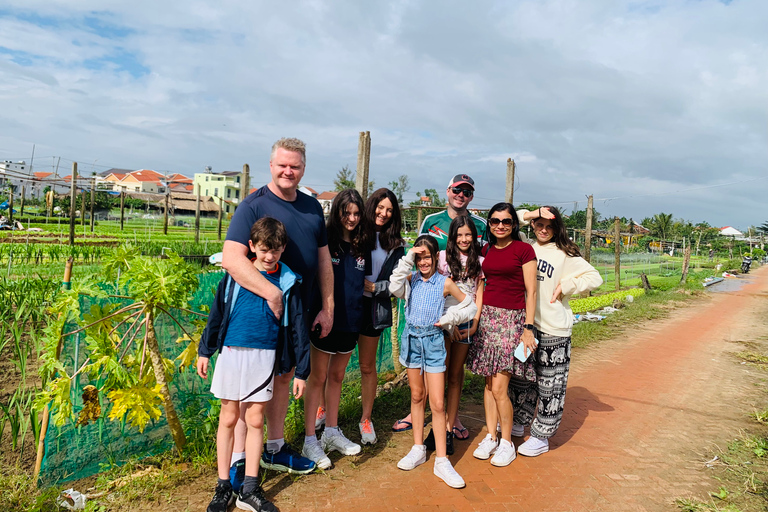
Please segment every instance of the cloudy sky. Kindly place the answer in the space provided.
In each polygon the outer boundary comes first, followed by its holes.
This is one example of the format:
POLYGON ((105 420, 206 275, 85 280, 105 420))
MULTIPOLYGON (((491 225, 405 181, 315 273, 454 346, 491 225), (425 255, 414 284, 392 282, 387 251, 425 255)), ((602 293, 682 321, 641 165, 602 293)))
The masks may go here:
POLYGON ((234 170, 249 162, 254 184, 266 183, 270 145, 281 136, 298 136, 308 143, 308 165, 304 183, 320 191, 331 189, 334 176, 343 165, 355 166, 359 131, 371 131, 371 177, 381 186, 406 173, 412 186, 406 200, 428 187, 443 191, 450 175, 466 171, 477 181, 477 194, 472 206, 487 207, 503 199, 507 157, 518 163, 514 201, 556 204, 569 212, 592 194, 600 215, 642 218, 662 211, 683 219, 744 228, 768 221, 768 3, 764 0, 530 0, 498 1, 396 0, 388 2, 332 1, 205 1, 5 0, 0 8, 0 160, 29 160, 35 143, 35 170, 50 170, 59 156, 66 175, 73 159, 84 173, 112 168, 148 168, 191 175, 209 165, 216 171, 234 170))

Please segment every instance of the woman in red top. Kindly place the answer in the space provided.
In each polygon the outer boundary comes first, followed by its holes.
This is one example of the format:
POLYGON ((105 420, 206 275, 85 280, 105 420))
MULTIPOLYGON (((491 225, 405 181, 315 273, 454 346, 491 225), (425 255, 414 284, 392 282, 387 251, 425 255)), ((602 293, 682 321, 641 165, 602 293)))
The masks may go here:
POLYGON ((507 390, 511 376, 536 382, 536 374, 531 356, 524 363, 515 358, 514 353, 519 343, 523 343, 528 355, 537 348, 532 329, 535 315, 536 297, 536 257, 533 248, 520 240, 518 218, 511 203, 498 203, 489 210, 486 233, 489 239, 482 268, 486 278, 486 284, 480 321, 475 340, 470 347, 467 360, 467 368, 474 373, 485 377, 484 404, 488 433, 473 454, 476 458, 487 459, 493 455, 491 463, 496 466, 507 466, 516 456, 515 449, 511 442, 511 434, 513 423, 513 409, 507 390), (497 435, 497 421, 501 426, 501 440, 497 435))

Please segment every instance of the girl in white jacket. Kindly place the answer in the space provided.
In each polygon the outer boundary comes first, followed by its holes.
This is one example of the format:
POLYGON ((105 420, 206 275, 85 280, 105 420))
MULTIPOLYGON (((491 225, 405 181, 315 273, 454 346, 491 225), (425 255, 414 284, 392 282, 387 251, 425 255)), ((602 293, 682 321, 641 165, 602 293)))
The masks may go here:
POLYGON ((582 258, 578 247, 568 236, 559 211, 550 205, 539 209, 539 216, 533 219, 532 225, 536 240, 533 244, 537 259, 538 296, 534 323, 539 344, 534 354, 537 383, 511 379, 509 387, 509 393, 514 405, 514 425, 512 435, 523 437, 525 426, 531 424, 531 437, 518 448, 518 453, 525 456, 536 456, 549 451, 548 439, 556 433, 562 419, 570 361, 573 316, 568 300, 572 295, 596 289, 603 283, 598 271, 582 258))

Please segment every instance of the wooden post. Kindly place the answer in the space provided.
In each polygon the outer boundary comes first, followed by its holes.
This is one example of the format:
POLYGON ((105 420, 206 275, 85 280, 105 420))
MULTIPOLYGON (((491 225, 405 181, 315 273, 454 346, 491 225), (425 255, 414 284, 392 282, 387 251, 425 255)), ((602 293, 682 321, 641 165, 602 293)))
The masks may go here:
POLYGON ((514 185, 515 173, 515 164, 514 159, 508 158, 507 162, 506 183, 505 200, 511 204, 513 204, 514 185))
POLYGON ((651 288, 647 275, 642 271, 641 270, 640 276, 641 282, 645 290, 650 290, 651 288))
POLYGON ((80 193, 81 205, 80 211, 81 215, 81 226, 85 227, 85 221, 86 199, 85 192, 83 189, 80 193))
POLYGON ((593 209, 593 197, 591 194, 588 198, 588 202, 586 216, 585 243, 584 249, 585 253, 584 259, 588 262, 590 262, 591 250, 592 225, 593 209))
POLYGON ((25 201, 25 185, 22 185, 21 189, 20 206, 19 210, 20 214, 21 215, 18 216, 23 217, 24 213, 25 201))
POLYGON ((614 222, 614 233, 615 255, 615 288, 617 291, 620 290, 620 270, 621 262, 620 264, 621 244, 620 223, 620 219, 616 215, 614 222))
POLYGON ((124 227, 124 222, 125 200, 126 193, 125 189, 125 186, 123 186, 122 188, 121 186, 120 199, 120 230, 123 231, 124 227))
POLYGON ((200 219, 200 203, 201 199, 200 192, 200 186, 198 183, 196 186, 196 201, 195 224, 195 243, 199 243, 200 219))
POLYGON ((169 200, 170 196, 169 192, 166 192, 165 200, 164 217, 164 224, 163 231, 164 235, 167 235, 168 231, 168 220, 169 200))
POLYGON ((222 228, 223 206, 223 200, 220 196, 219 198, 218 225, 218 240, 220 241, 222 238, 222 228))
POLYGON ((90 232, 93 233, 95 224, 94 210, 95 198, 95 177, 91 177, 91 182, 90 207, 90 232))
POLYGON ((684 258, 682 270, 682 274, 681 278, 680 285, 685 285, 689 268, 689 264, 691 255, 691 247, 689 242, 689 245, 685 247, 684 254, 684 258))
POLYGON ((241 187, 241 192, 240 197, 238 201, 238 205, 249 195, 250 191, 250 171, 249 164, 243 164, 243 173, 241 187))
POLYGON ((366 144, 365 153, 364 168, 365 192, 362 197, 364 202, 367 199, 369 178, 370 161, 371 141, 370 132, 366 130, 366 144))
POLYGON ((71 181, 70 198, 70 219, 69 244, 74 246, 75 228, 76 197, 77 162, 73 162, 72 165, 71 181))
POLYGON ((13 185, 9 185, 9 223, 12 228, 13 226, 13 222, 14 218, 13 213, 14 207, 13 209, 14 204, 13 197, 13 185))
POLYGON ((416 230, 418 236, 418 231, 420 230, 422 223, 422 211, 421 207, 416 207, 417 209, 417 225, 416 230))
POLYGON ((367 198, 370 156, 370 132, 360 132, 359 139, 356 178, 356 187, 364 202, 367 198))

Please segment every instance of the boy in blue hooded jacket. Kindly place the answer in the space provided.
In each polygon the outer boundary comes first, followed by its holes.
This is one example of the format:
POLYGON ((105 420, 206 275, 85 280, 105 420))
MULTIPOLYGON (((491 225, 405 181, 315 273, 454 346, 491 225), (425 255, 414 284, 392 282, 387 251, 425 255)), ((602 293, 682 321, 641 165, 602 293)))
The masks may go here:
POLYGON ((198 351, 197 372, 203 379, 207 379, 209 360, 213 354, 219 351, 211 383, 211 392, 222 401, 217 437, 218 484, 207 512, 225 512, 235 496, 230 477, 230 464, 234 439, 234 430, 239 416, 243 414, 248 430, 246 440, 245 475, 237 500, 237 506, 245 510, 264 511, 278 510, 265 497, 257 479, 259 461, 261 457, 265 405, 271 399, 274 376, 296 367, 293 391, 296 398, 302 397, 309 372, 309 337, 304 324, 299 286, 302 278, 279 261, 288 239, 284 225, 276 219, 265 217, 255 222, 251 229, 250 249, 256 255, 254 266, 269 280, 283 291, 284 311, 282 320, 277 319, 264 299, 237 284, 229 275, 225 275, 218 287, 205 330, 201 338, 198 351))

